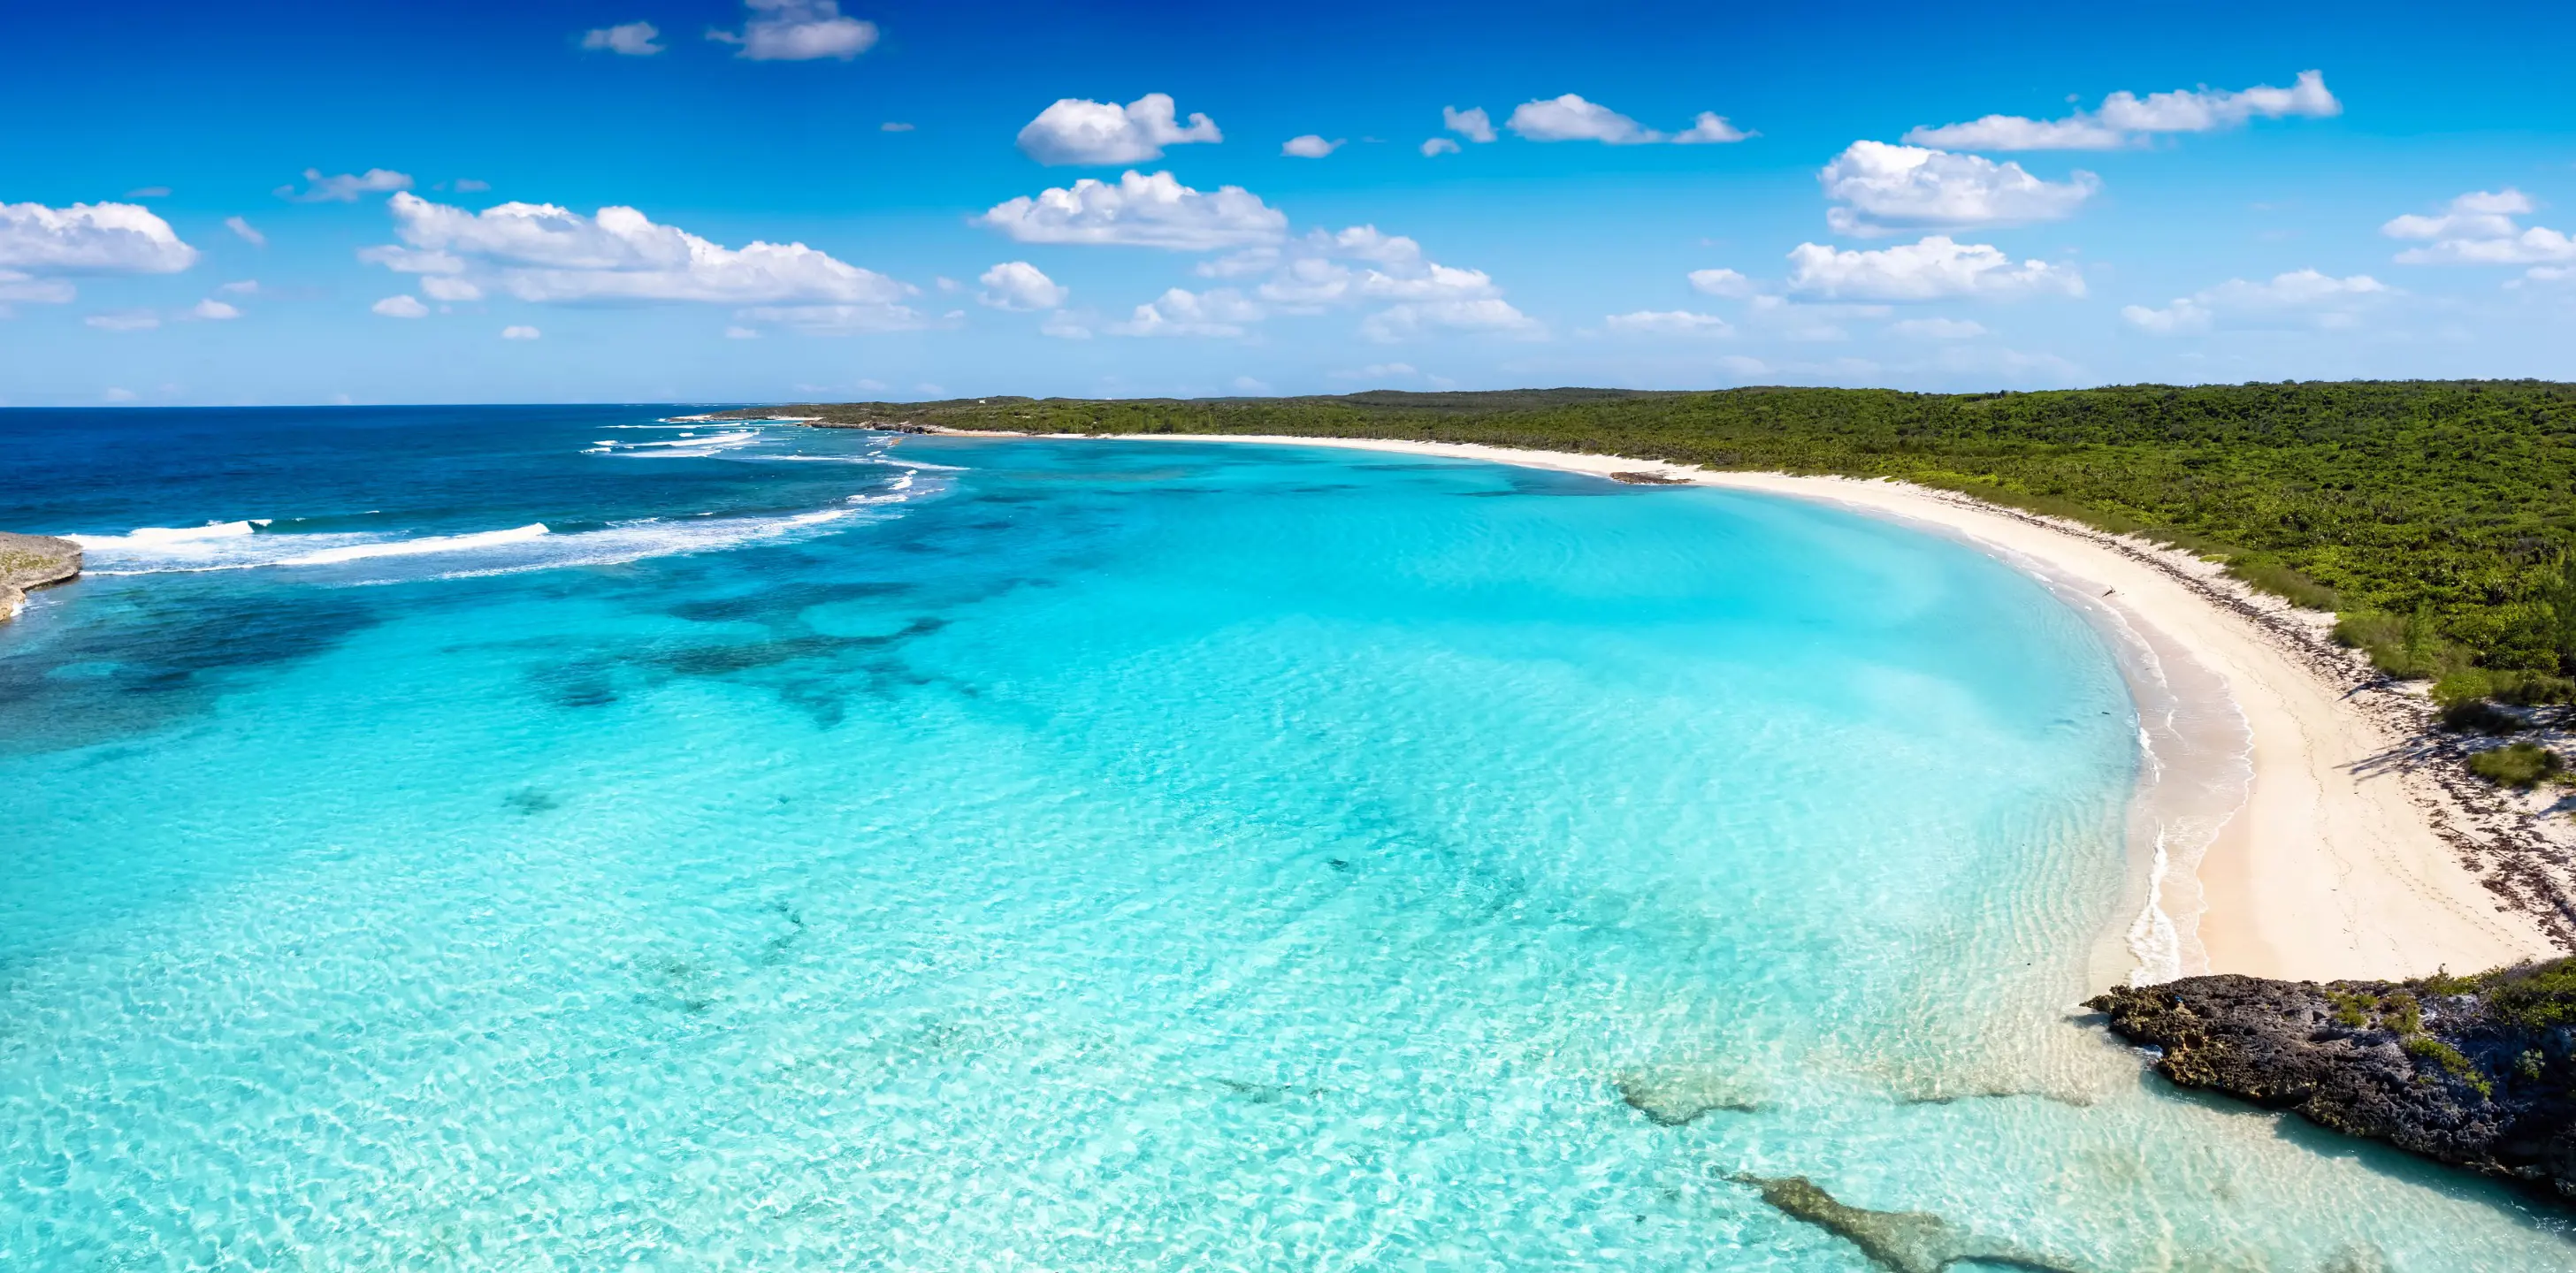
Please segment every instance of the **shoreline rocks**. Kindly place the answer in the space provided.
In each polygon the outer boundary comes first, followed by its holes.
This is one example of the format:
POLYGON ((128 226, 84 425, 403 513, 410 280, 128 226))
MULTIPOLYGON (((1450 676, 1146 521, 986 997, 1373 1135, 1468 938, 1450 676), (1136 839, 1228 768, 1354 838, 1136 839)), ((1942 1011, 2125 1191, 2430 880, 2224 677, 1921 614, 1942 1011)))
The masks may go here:
POLYGON ((2109 1029, 2133 1043, 2161 1050, 2155 1068, 2178 1085, 2224 1093, 2271 1109, 2286 1110, 2339 1133, 2380 1141, 2433 1160, 2510 1182, 2562 1202, 2576 1202, 2576 959, 2460 977, 2439 976, 2402 982, 2288 982, 2234 975, 2196 976, 2158 985, 2117 988, 2087 1003, 2109 1017, 2109 1029))
POLYGON ((50 537, 0 532, 0 623, 12 620, 24 609, 26 590, 60 583, 76 577, 82 569, 82 549, 74 541, 50 537))

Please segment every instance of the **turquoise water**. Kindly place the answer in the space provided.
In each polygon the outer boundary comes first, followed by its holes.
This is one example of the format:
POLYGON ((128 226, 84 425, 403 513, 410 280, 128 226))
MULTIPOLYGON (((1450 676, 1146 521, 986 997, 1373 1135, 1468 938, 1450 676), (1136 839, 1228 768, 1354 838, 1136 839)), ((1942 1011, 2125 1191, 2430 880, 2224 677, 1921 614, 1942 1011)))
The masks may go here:
POLYGON ((2077 1008, 2100 938, 2125 928, 2122 825, 2137 767, 2136 723, 2111 648, 2042 586, 1950 541, 1779 499, 1358 452, 1198 443, 903 439, 784 426, 658 428, 649 409, 157 417, 0 414, 49 479, 0 505, 9 528, 88 535, 94 571, 0 634, 0 1267, 38 1269, 1868 1269, 1856 1247, 1771 1209, 1738 1176, 1806 1175, 1853 1206, 1937 1213, 1962 1229, 2086 1269, 2546 1269, 2576 1264, 2563 1219, 2415 1162, 2161 1086, 2077 1008))

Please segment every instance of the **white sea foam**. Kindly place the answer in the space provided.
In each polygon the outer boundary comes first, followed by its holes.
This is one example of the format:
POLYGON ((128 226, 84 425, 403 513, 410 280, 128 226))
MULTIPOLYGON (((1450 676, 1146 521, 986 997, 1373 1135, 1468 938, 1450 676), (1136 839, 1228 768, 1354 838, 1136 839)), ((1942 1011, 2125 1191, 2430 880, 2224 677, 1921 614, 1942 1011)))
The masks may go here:
POLYGON ((541 522, 504 530, 337 546, 279 559, 275 564, 286 566, 307 566, 328 565, 367 559, 468 551, 524 542, 548 535, 551 530, 541 522))
POLYGON ((208 545, 214 542, 254 535, 256 526, 268 524, 265 519, 256 522, 249 520, 214 522, 192 527, 140 527, 121 535, 92 535, 76 534, 65 536, 82 546, 85 552, 116 553, 135 551, 184 551, 193 545, 208 545))

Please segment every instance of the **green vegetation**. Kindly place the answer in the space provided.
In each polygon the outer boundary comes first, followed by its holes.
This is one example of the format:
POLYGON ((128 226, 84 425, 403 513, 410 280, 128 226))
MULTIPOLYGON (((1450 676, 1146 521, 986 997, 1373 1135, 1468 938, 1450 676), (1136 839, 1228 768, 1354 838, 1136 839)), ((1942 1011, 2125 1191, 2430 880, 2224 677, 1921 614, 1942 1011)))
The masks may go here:
POLYGON ((2479 752, 2469 758, 2469 768, 2477 775, 2500 785, 2527 790, 2541 782, 2558 778, 2564 771, 2564 764, 2553 751, 2530 742, 2517 742, 2506 746, 2479 752))
POLYGON ((2522 381, 2323 383, 2194 387, 2134 386, 2055 392, 1951 395, 1832 389, 1746 389, 1705 393, 1644 393, 1586 389, 1434 394, 1379 392, 1315 398, 1096 401, 1004 398, 921 404, 851 404, 794 409, 842 423, 917 423, 972 430, 1095 433, 1224 433, 1417 439, 1577 451, 1750 470, 1899 478, 2158 540, 2223 561, 2238 578, 2304 605, 2342 612, 2337 633, 2394 675, 2435 679, 2442 700, 2576 701, 2576 385, 2522 381))
POLYGON ((2416 1033, 2401 1038, 2401 1046, 2411 1056, 2435 1062, 2445 1071, 2485 1097, 2493 1097, 2492 1084, 2465 1055, 2446 1042, 2428 1034, 2416 1033))
POLYGON ((2576 959, 2561 959, 2533 965, 2499 969, 2467 977, 2441 975, 2409 983, 2422 993, 2438 996, 2476 995, 2483 1000, 2485 1015, 2491 1020, 2527 1030, 2543 1030, 2576 1025, 2576 959))

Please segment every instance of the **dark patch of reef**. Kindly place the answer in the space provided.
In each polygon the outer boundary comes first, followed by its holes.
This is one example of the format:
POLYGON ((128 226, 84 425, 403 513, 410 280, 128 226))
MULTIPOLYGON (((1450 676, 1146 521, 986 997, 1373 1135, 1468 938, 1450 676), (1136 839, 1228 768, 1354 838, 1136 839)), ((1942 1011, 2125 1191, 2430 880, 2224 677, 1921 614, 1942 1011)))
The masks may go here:
POLYGON ((0 623, 14 619, 25 604, 25 590, 64 582, 78 576, 82 567, 82 548, 73 541, 52 537, 0 532, 0 623))
POLYGON ((2193 977, 2159 985, 2117 988, 2089 1001, 2118 1036, 2159 1051, 2156 1069, 2174 1083, 2292 1112, 2339 1133, 2370 1139, 2568 1202, 2576 1202, 2576 960, 2560 960, 2464 977, 2440 976, 2407 981, 2288 982, 2233 975, 2193 977))
POLYGON ((1962 1262, 2042 1273, 2080 1273, 2079 1266, 2054 1260, 2008 1243, 1979 1237, 1932 1213, 1875 1211, 1846 1205, 1804 1177, 1764 1178, 1744 1174, 1733 1179, 1758 1188, 1765 1203, 1793 1217, 1846 1239, 1880 1265, 1897 1273, 1941 1273, 1962 1262))

